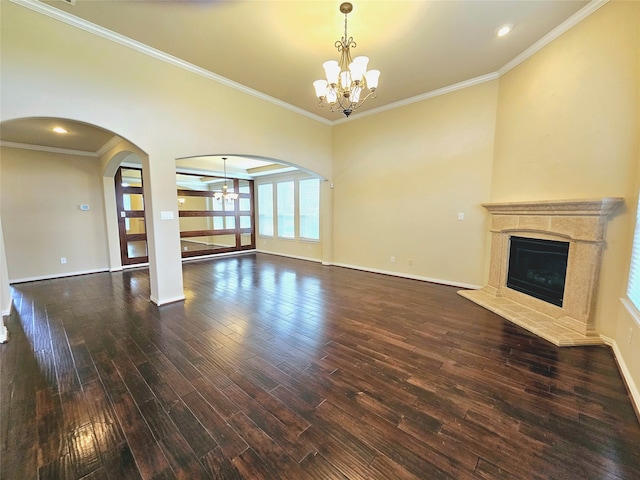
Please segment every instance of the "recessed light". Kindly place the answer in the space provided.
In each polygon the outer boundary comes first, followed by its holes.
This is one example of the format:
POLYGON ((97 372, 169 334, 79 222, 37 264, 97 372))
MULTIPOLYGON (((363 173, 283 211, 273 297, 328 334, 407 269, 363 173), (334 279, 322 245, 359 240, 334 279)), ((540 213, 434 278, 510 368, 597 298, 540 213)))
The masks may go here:
POLYGON ((53 128, 53 131, 57 133, 62 134, 68 133, 68 132, 65 128, 58 126, 53 128))
POLYGON ((502 37, 506 35, 511 32, 513 28, 513 24, 507 24, 500 26, 496 31, 496 33, 498 37, 502 37))

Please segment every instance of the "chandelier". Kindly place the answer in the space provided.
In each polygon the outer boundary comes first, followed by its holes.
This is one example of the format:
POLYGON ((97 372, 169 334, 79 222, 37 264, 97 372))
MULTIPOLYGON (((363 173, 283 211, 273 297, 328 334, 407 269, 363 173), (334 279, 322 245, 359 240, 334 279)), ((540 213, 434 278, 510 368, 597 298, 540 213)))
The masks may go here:
POLYGON ((331 111, 340 111, 347 117, 370 97, 375 98, 380 72, 376 70, 367 70, 369 58, 365 56, 358 56, 352 60, 350 50, 356 47, 356 42, 347 33, 347 16, 352 10, 352 3, 345 2, 340 5, 340 10, 345 16, 344 36, 334 44, 341 56, 339 61, 332 60, 324 62, 323 66, 327 80, 318 80, 313 83, 320 106, 324 106, 325 100, 329 105, 331 111))
POLYGON ((216 200, 226 201, 227 203, 231 203, 238 198, 238 193, 228 193, 227 179, 226 168, 226 163, 227 157, 222 157, 224 164, 224 184, 221 191, 216 191, 213 195, 216 200))

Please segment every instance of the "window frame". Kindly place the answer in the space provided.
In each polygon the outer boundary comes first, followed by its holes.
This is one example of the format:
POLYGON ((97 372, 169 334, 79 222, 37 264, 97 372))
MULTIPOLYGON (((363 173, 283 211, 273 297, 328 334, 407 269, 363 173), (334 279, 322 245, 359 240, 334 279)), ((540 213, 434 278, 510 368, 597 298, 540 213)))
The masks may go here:
POLYGON ((631 306, 635 308, 636 313, 640 315, 640 194, 636 206, 636 215, 635 224, 633 232, 633 236, 628 278, 627 285, 626 296, 631 306))
MULTIPOLYGON (((262 233, 258 225, 257 235, 265 240, 272 239, 288 242, 297 241, 309 243, 321 243, 322 239, 322 183, 324 180, 320 177, 305 174, 291 175, 282 174, 284 175, 276 175, 266 178, 266 177, 256 181, 256 189, 260 189, 261 185, 272 185, 272 226, 273 235, 266 235, 262 233), (299 185, 299 181, 317 179, 318 183, 318 239, 303 237, 300 234, 300 222, 299 185), (294 237, 284 237, 278 234, 277 193, 277 183, 293 182, 294 186, 294 237)), ((259 195, 256 195, 256 205, 255 210, 259 219, 260 211, 259 195)))

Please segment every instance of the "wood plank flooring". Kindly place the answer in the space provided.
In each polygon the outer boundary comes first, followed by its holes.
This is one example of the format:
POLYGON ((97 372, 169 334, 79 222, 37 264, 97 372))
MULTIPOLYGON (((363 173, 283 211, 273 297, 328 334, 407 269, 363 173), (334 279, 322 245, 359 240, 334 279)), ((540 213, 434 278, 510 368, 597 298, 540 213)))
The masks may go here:
POLYGON ((0 478, 5 479, 411 479, 468 478, 640 479, 640 426, 609 347, 557 348, 456 294, 456 288, 261 254, 253 254, 184 264, 185 302, 159 308, 149 303, 149 282, 146 270, 99 274, 13 285, 14 310, 7 321, 11 342, 0 347, 0 478))

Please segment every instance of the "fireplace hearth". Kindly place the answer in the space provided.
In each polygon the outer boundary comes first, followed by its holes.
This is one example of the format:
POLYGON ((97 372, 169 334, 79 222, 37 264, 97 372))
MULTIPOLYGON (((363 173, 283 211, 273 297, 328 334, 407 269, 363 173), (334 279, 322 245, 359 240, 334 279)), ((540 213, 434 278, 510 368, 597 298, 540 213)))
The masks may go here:
POLYGON ((460 290, 461 295, 559 346, 603 344, 594 327, 594 315, 607 218, 624 200, 609 197, 597 199, 500 203, 482 204, 492 214, 490 267, 488 284, 479 290, 460 290), (549 248, 553 250, 543 255, 539 248, 549 248), (541 260, 547 254, 547 260, 541 260))

